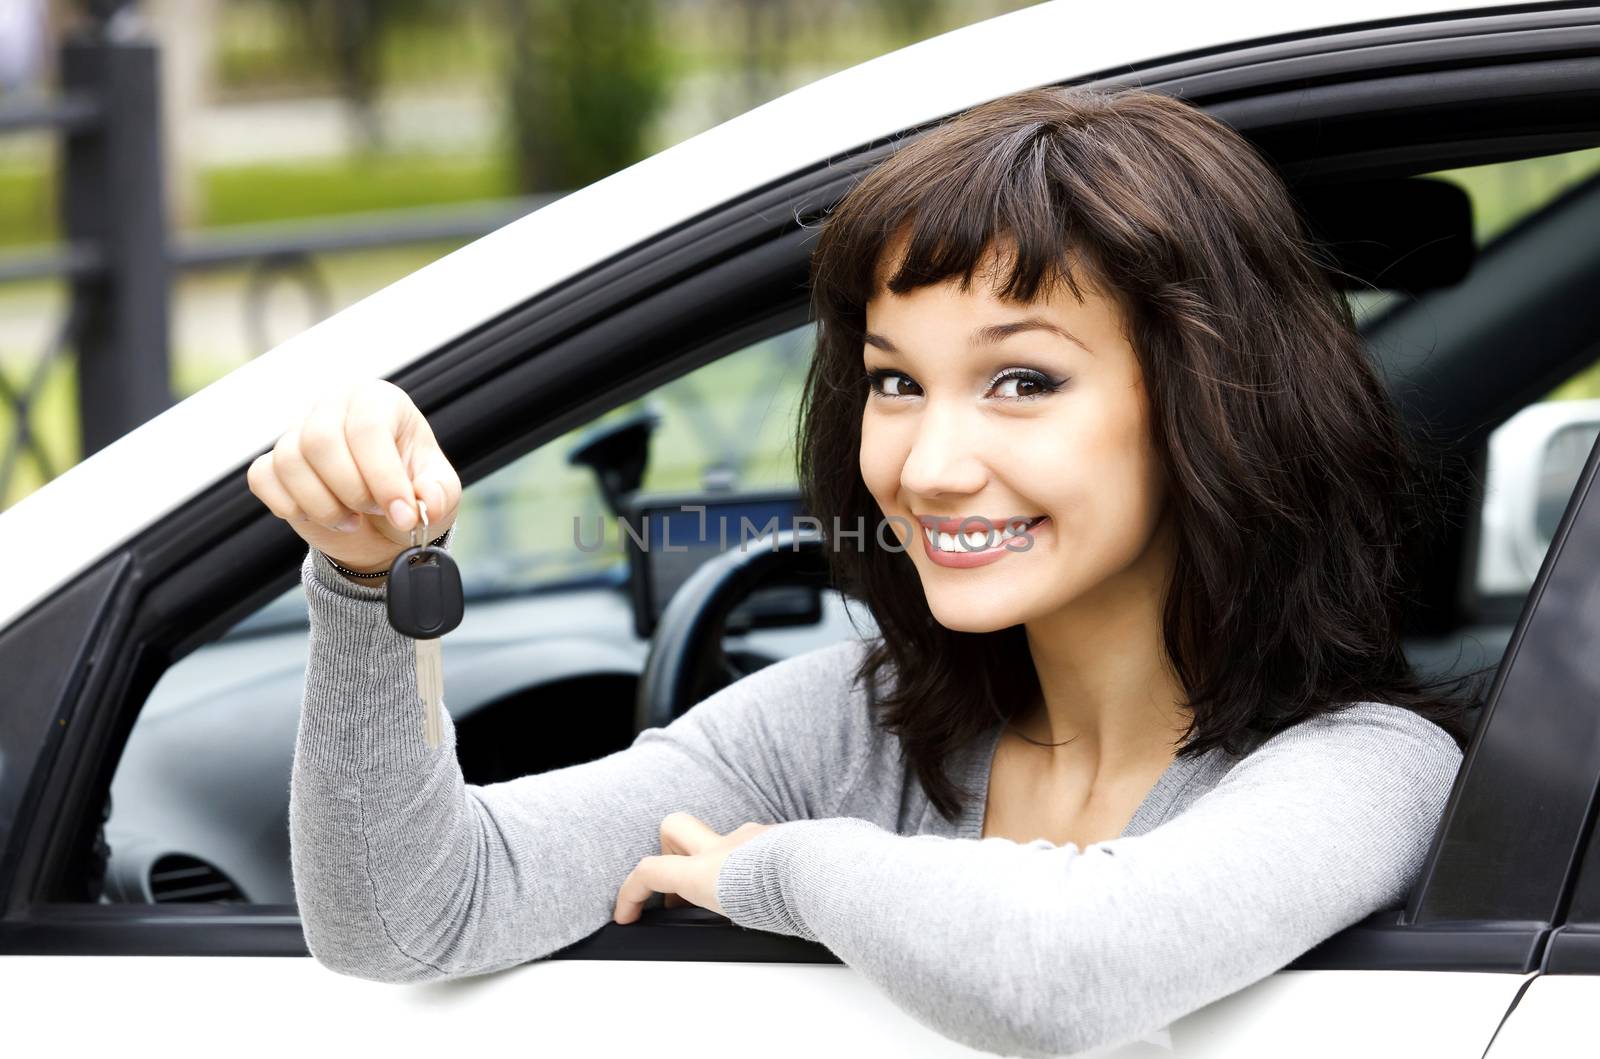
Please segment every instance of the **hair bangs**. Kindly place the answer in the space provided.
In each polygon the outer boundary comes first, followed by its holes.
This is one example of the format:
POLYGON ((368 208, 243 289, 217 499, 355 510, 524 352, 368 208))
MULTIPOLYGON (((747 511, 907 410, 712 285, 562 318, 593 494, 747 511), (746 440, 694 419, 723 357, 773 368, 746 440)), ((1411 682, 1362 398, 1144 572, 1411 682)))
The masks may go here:
POLYGON ((813 274, 813 295, 818 318, 849 323, 864 332, 866 303, 885 292, 897 295, 954 280, 964 293, 980 278, 998 299, 1024 305, 1052 296, 1064 286, 1081 302, 1084 282, 1097 289, 1108 289, 1090 248, 1073 234, 1083 228, 1066 207, 1073 198, 1054 175, 1062 167, 1049 165, 1044 153, 1051 148, 1046 128, 1000 152, 980 141, 940 162, 935 180, 905 179, 904 173, 930 168, 932 144, 919 140, 876 168, 827 219, 813 274))

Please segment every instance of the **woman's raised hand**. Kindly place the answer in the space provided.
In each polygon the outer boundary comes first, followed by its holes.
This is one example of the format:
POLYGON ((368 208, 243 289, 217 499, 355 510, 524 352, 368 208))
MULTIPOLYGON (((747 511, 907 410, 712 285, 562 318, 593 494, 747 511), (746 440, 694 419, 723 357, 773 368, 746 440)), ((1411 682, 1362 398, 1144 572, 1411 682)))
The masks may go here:
POLYGON ((460 479, 440 448, 427 422, 404 391, 386 380, 373 380, 330 393, 316 403, 304 420, 281 436, 272 450, 255 459, 246 473, 251 491, 311 546, 359 573, 387 570, 402 550, 411 546, 419 498, 427 504, 430 540, 446 532, 456 517, 462 491, 460 479))

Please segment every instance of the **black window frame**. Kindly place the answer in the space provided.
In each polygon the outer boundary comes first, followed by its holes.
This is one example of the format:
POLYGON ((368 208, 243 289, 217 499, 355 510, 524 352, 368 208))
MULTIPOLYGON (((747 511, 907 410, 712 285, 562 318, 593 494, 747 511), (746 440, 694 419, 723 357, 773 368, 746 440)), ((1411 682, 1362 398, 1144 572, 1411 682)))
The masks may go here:
MULTIPOLYGON (((0 664, 27 657, 33 678, 0 725, 0 749, 25 754, 27 784, 0 860, 0 953, 306 954, 299 919, 288 906, 114 906, 46 900, 83 871, 120 748, 161 670, 295 584, 303 544, 247 492, 245 464, 172 514, 159 534, 142 534, 56 593, 0 637, 0 664)), ((469 484, 608 408, 770 333, 804 309, 805 256, 815 221, 863 171, 922 129, 810 167, 643 242, 474 330, 393 376, 423 410, 469 484), (601 399, 575 397, 596 374, 616 382, 601 399), (495 437, 495 428, 512 421, 540 425, 519 435, 495 437)), ((1569 97, 1600 82, 1587 58, 1600 53, 1600 9, 1540 6, 1447 17, 1402 18, 1209 49, 1059 82, 1136 83, 1191 98, 1254 138, 1292 180, 1466 160, 1484 161, 1596 143, 1596 122, 1575 113, 1569 97), (1538 102, 1541 122, 1505 132, 1495 147, 1470 133, 1538 102), (1420 148, 1405 129, 1425 116, 1440 143, 1420 148), (1475 97, 1501 75, 1491 107, 1475 97)), ((1298 958, 1290 968, 1389 968, 1524 971, 1536 966, 1556 916, 1550 880, 1564 888, 1582 834, 1569 815, 1513 861, 1532 881, 1507 893, 1485 892, 1480 878, 1518 838, 1509 814, 1537 804, 1534 794, 1506 783, 1527 778, 1516 766, 1517 730, 1563 720, 1539 703, 1521 675, 1540 647, 1531 629, 1578 505, 1574 499, 1553 543, 1462 767, 1420 883, 1405 909, 1381 912, 1298 958)), ((604 928, 558 955, 565 958, 837 961, 824 949, 789 937, 708 926, 692 909, 662 910, 654 923, 604 928)), ((1565 739, 1545 776, 1600 773, 1582 748, 1565 739)))
MULTIPOLYGON (((1534 588, 1541 598, 1538 619, 1549 627, 1549 635, 1525 640, 1517 663, 1527 668, 1520 694, 1539 703, 1525 720, 1539 724, 1540 745, 1549 748, 1561 739, 1582 749, 1579 762, 1557 761, 1571 790, 1563 791, 1563 818, 1577 817, 1581 838, 1571 851, 1571 866, 1554 894, 1553 927, 1534 967, 1544 974, 1600 974, 1600 843, 1594 840, 1600 821, 1600 662, 1595 661, 1593 646, 1600 637, 1600 517, 1600 490, 1594 481, 1600 470, 1600 441, 1596 439, 1550 548, 1562 548, 1561 561, 1547 561, 1534 588)), ((1496 768, 1508 781, 1529 779, 1546 763, 1523 755, 1522 760, 1506 759, 1496 768)))

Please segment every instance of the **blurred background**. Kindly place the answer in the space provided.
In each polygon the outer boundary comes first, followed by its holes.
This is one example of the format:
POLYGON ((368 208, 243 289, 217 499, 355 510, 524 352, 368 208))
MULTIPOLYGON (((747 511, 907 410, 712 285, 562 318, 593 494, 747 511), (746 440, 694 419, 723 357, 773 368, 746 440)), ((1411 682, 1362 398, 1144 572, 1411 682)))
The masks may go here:
MULTIPOLYGON (((0 0, 0 510, 156 414, 313 323, 517 216, 804 84, 946 30, 1031 5, 1009 0, 0 0)), ((1586 150, 1435 174, 1470 191, 1479 246, 1600 166, 1600 150, 1586 150)), ((1600 397, 1599 366, 1566 383, 1552 397, 1600 397)), ((1387 293, 1352 294, 1358 316, 1381 305, 1387 293)), ((696 482, 693 460, 671 474, 696 482)), ((783 462, 776 442, 767 464, 783 462)), ((758 364, 750 384, 766 385, 758 364)))
POLYGON ((515 217, 795 88, 885 52, 1029 4, 1009 0, 0 0, 0 511, 125 432, 313 323, 515 217))

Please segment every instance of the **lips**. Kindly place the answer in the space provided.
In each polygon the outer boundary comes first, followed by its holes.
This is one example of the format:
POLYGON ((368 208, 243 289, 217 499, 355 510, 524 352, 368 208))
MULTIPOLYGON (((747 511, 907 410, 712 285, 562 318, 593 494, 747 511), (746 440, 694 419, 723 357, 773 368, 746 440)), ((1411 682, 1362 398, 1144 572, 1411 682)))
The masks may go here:
POLYGON ((991 529, 1003 531, 1011 527, 1008 520, 1026 518, 1026 525, 1030 526, 1044 518, 1043 514, 1029 517, 1016 515, 1004 516, 971 516, 952 518, 942 518, 926 515, 917 515, 920 524, 937 532, 955 535, 973 531, 983 532, 991 529))
POLYGON ((930 528, 925 528, 922 534, 921 548, 929 561, 940 567, 964 570, 987 566, 1015 553, 1028 551, 1028 548, 1013 548, 1010 542, 1023 537, 1031 541, 1034 532, 1046 532, 1051 523, 1048 518, 1042 517, 1027 528, 1014 534, 1003 534, 997 542, 994 531, 989 531, 987 541, 974 545, 969 539, 946 534, 941 537, 930 528), (940 540, 952 542, 949 548, 941 546, 940 540))

